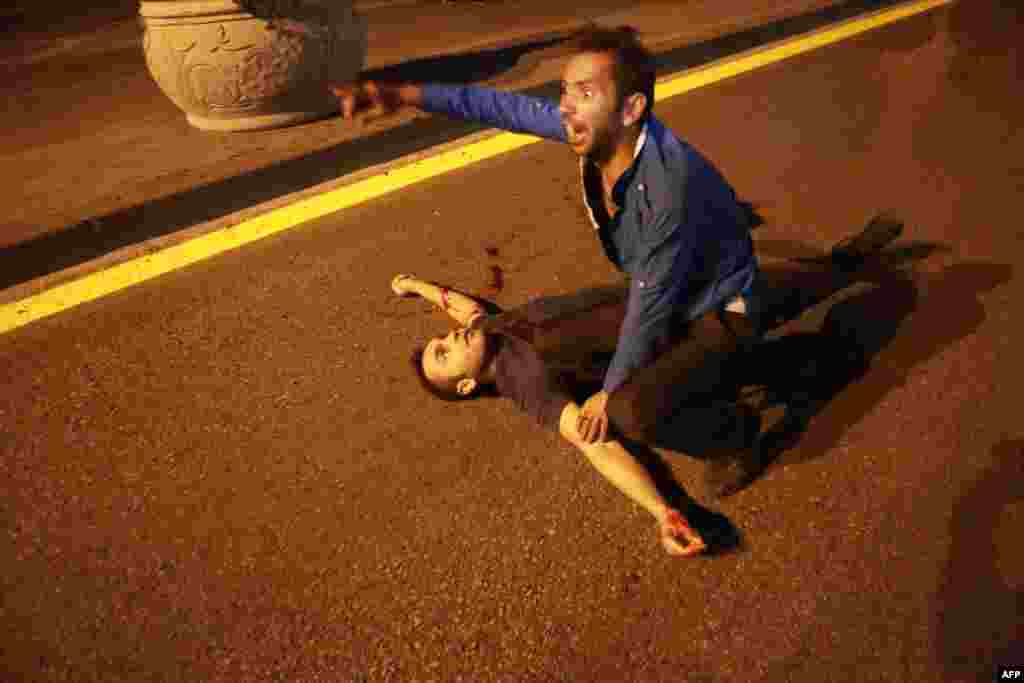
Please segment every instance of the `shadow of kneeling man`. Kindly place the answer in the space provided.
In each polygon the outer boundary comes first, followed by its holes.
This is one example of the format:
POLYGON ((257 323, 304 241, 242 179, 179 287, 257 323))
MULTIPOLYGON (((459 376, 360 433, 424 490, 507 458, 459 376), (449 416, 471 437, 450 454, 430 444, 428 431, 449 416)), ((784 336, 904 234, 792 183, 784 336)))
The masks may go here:
POLYGON ((917 299, 916 289, 909 277, 896 277, 853 294, 830 307, 817 331, 788 332, 727 356, 712 359, 701 371, 718 375, 713 392, 684 402, 652 431, 647 443, 706 461, 706 487, 717 498, 732 495, 758 479, 780 455, 796 446, 811 422, 844 389, 867 373, 875 356, 893 340, 904 318, 914 309, 917 299), (781 410, 781 416, 767 424, 764 416, 781 410))

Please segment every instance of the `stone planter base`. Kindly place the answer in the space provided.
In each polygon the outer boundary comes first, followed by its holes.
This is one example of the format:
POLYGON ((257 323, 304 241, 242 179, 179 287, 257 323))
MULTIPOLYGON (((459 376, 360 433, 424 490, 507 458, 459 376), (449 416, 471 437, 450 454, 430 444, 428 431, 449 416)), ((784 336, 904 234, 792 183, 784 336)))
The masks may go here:
POLYGON ((353 13, 350 2, 334 0, 289 2, 287 13, 256 16, 242 10, 237 0, 142 0, 140 11, 146 29, 144 47, 148 69, 161 90, 184 111, 190 124, 203 130, 238 131, 287 126, 337 113, 338 101, 327 89, 329 83, 355 79, 363 67, 366 50, 366 23, 353 13))
POLYGON ((307 107, 302 111, 260 115, 255 115, 233 118, 220 118, 204 116, 199 114, 186 113, 186 120, 194 127, 202 130, 228 132, 236 132, 280 128, 315 120, 336 114, 339 110, 338 105, 331 103, 326 103, 316 107, 307 107))

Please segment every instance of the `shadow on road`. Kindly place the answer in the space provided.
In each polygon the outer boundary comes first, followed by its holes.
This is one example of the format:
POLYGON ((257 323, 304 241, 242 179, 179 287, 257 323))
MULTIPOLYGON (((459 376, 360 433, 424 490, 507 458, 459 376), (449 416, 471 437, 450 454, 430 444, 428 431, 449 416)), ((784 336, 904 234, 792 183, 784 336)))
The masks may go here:
MULTIPOLYGON (((978 296, 1011 279, 1013 268, 1008 265, 975 262, 956 264, 936 273, 889 272, 867 285, 857 285, 854 292, 831 306, 817 331, 785 333, 721 363, 722 389, 714 405, 700 409, 686 408, 660 427, 656 445, 703 461, 740 453, 758 476, 774 462, 799 463, 819 457, 831 451, 845 433, 883 400, 890 390, 906 382, 911 369, 977 329, 986 316, 978 296), (775 408, 782 416, 762 428, 755 439, 735 433, 750 408, 760 416, 775 408)), ((887 252, 890 259, 914 260, 934 250, 935 246, 918 243, 887 252)))
POLYGON ((676 480, 671 469, 660 455, 645 443, 622 439, 623 446, 650 472, 658 490, 670 505, 684 512, 689 522, 701 535, 708 547, 704 554, 715 556, 741 551, 744 545, 741 533, 726 516, 708 509, 696 502, 676 480))
POLYGON ((877 285, 869 291, 838 303, 829 310, 822 328, 825 342, 823 352, 812 357, 824 370, 821 375, 783 384, 782 395, 796 398, 788 424, 790 435, 784 429, 772 437, 777 442, 774 453, 769 449, 769 458, 777 457, 787 446, 787 438, 799 436, 799 448, 786 455, 784 462, 797 463, 819 457, 833 448, 846 430, 856 424, 894 388, 905 383, 911 370, 977 329, 985 319, 985 310, 978 296, 1010 280, 1014 271, 1011 265, 977 262, 956 263, 940 272, 916 274, 913 279, 898 279, 877 285))
POLYGON ((538 36, 528 42, 498 49, 483 50, 474 52, 417 59, 363 72, 362 78, 370 80, 405 82, 434 82, 460 84, 495 80, 497 82, 528 76, 542 60, 560 55, 564 50, 555 48, 566 39, 566 32, 553 32, 538 36))
POLYGON ((956 502, 951 517, 951 547, 942 585, 936 599, 936 655, 947 674, 947 680, 994 681, 995 666, 1024 667, 1024 591, 1018 577, 1016 586, 1009 585, 999 565, 1000 553, 1021 555, 1019 525, 1016 534, 1000 534, 1005 546, 1000 547, 995 537, 1002 517, 1010 505, 1020 506, 1024 500, 1024 440, 1016 439, 997 444, 992 453, 993 463, 956 502))

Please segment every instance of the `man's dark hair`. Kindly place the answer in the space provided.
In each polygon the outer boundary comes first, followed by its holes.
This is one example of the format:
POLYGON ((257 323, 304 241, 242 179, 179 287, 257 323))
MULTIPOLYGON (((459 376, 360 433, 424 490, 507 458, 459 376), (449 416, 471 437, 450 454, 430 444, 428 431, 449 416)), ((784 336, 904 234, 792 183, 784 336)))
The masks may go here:
POLYGON ((459 394, 455 389, 448 390, 438 387, 427 378, 423 368, 423 356, 426 350, 423 346, 415 348, 410 359, 415 372, 416 376, 425 390, 435 397, 445 401, 458 401, 465 400, 470 397, 459 394))
POLYGON ((601 27, 595 24, 589 24, 570 37, 570 44, 576 52, 609 53, 614 57, 613 77, 617 88, 620 105, 631 93, 645 94, 647 102, 640 122, 646 121, 653 107, 656 70, 653 56, 640 42, 637 30, 630 26, 620 26, 616 28, 601 27))

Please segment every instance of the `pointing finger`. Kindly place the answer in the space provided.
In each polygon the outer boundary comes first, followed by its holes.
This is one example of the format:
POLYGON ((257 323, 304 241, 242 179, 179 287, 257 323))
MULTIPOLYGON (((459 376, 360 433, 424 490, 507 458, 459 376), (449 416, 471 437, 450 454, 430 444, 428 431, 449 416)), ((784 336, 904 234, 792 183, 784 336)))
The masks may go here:
POLYGON ((359 106, 362 97, 361 86, 358 84, 346 84, 344 85, 332 88, 333 93, 340 99, 342 114, 345 119, 351 120, 359 106))
POLYGON ((347 87, 335 86, 331 86, 330 89, 334 96, 340 100, 342 114, 345 119, 350 118, 352 109, 351 102, 351 90, 347 87))

